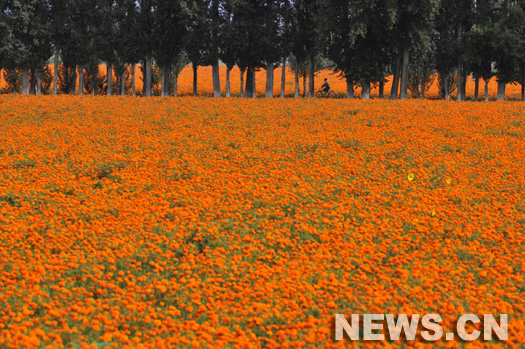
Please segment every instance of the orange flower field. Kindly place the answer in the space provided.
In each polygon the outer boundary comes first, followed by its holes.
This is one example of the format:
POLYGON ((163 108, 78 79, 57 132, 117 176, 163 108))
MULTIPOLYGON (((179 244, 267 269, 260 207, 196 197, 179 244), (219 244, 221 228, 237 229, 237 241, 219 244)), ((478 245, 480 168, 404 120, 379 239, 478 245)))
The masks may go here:
MULTIPOLYGON (((0 102, 0 348, 224 348, 460 347, 467 348, 492 347, 521 348, 525 338, 525 137, 525 110, 522 102, 460 103, 428 100, 254 99, 91 97, 1 95, 0 102), (339 314, 441 314, 444 328, 452 329, 460 314, 509 314, 509 341, 440 341, 436 343, 417 341, 354 342, 334 340, 334 315, 339 314)), ((212 85, 203 79, 203 89, 212 85)))

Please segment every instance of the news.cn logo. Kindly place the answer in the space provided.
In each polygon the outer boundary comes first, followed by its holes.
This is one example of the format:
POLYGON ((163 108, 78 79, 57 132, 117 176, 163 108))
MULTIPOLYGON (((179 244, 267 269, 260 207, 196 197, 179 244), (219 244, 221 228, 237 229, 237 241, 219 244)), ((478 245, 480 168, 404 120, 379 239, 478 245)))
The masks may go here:
MULTIPOLYGON (((442 325, 442 319, 440 315, 436 314, 428 314, 421 316, 418 314, 414 314, 409 317, 405 314, 398 315, 396 320, 393 314, 363 314, 361 319, 359 314, 352 314, 350 318, 350 324, 343 314, 336 314, 335 319, 335 340, 339 341, 344 339, 344 333, 351 340, 381 341, 386 340, 385 334, 388 333, 390 340, 398 340, 403 332, 407 340, 416 341, 418 325, 422 328, 419 334, 423 340, 431 342, 439 340, 443 337, 444 331, 442 325), (362 321, 362 331, 360 331, 360 325, 362 321), (384 325, 386 319, 386 332, 384 325)), ((479 340, 482 331, 475 329, 467 330, 467 323, 477 324, 483 321, 483 333, 482 340, 492 340, 497 338, 502 341, 508 340, 508 314, 501 314, 498 323, 492 314, 484 314, 482 320, 476 314, 465 314, 460 316, 455 325, 455 332, 446 332, 445 339, 448 341, 456 339, 455 334, 456 332, 461 340, 470 341, 479 340)))

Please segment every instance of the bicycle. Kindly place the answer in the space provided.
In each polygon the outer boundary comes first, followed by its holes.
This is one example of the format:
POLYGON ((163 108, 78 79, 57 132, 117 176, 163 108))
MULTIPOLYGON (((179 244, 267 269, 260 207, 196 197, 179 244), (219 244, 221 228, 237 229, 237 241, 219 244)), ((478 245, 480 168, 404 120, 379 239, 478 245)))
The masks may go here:
POLYGON ((318 90, 315 95, 318 98, 334 98, 336 97, 336 93, 332 90, 325 92, 322 88, 318 90))

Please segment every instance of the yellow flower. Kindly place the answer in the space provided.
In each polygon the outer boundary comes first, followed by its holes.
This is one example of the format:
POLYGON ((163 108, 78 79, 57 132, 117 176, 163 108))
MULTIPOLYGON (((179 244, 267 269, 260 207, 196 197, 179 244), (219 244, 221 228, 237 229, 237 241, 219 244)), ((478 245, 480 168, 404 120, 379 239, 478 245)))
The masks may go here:
POLYGON ((410 173, 408 176, 408 180, 410 181, 414 180, 415 176, 413 173, 410 173))
POLYGON ((435 216, 435 211, 431 211, 431 216, 435 216))
POLYGON ((447 184, 450 184, 451 183, 451 179, 447 178, 446 181, 447 184))

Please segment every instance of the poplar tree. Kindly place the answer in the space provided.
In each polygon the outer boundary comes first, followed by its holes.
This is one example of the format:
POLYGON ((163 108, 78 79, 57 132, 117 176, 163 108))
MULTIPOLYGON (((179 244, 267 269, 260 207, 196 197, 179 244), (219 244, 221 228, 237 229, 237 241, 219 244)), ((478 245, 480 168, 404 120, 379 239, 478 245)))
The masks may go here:
POLYGON ((392 32, 392 43, 393 50, 396 54, 393 73, 394 77, 391 94, 392 99, 398 98, 397 97, 399 87, 399 95, 401 99, 408 99, 408 84, 410 53, 410 49, 415 45, 430 47, 430 35, 432 30, 434 18, 439 8, 440 0, 405 0, 398 2, 395 10, 396 16, 396 20, 392 32))
POLYGON ((36 84, 40 84, 39 77, 41 71, 50 55, 51 47, 51 29, 49 25, 50 18, 49 5, 46 0, 29 0, 23 1, 7 0, 4 2, 1 20, 0 55, 3 59, 3 65, 7 68, 18 68, 22 70, 22 94, 30 94, 30 73, 32 73, 34 78, 33 83, 36 90, 40 91, 40 88, 36 88, 36 84))
MULTIPOLYGON (((168 96, 170 93, 169 85, 172 66, 178 65, 178 60, 182 58, 181 54, 183 50, 185 38, 187 34, 187 20, 189 16, 185 2, 181 0, 158 0, 155 15, 154 40, 154 47, 153 51, 156 62, 161 66, 161 96, 168 96)), ((177 70, 174 74, 178 74, 177 70)))
POLYGON ((328 17, 332 19, 329 29, 328 56, 336 65, 335 71, 347 82, 347 98, 353 98, 354 85, 359 84, 362 88, 362 99, 370 99, 370 88, 372 83, 377 83, 382 80, 388 61, 387 49, 389 40, 388 35, 396 20, 395 9, 390 2, 381 0, 347 2, 339 0, 331 0, 328 17))

